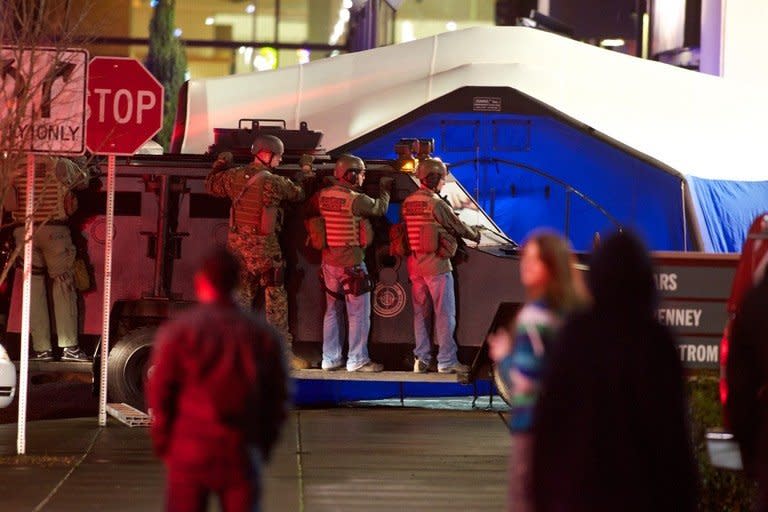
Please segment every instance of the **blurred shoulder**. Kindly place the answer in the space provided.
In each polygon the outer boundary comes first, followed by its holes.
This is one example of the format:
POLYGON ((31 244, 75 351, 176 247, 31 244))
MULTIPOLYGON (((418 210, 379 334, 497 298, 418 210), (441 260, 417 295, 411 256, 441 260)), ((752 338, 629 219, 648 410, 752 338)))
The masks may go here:
POLYGON ((541 302, 530 302, 523 305, 517 316, 517 324, 534 325, 549 325, 558 322, 558 316, 541 302))

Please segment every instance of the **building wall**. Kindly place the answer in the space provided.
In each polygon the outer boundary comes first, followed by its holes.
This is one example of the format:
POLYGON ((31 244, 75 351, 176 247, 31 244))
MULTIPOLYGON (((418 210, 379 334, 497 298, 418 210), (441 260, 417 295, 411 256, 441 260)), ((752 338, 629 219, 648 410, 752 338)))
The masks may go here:
POLYGON ((722 66, 720 75, 726 78, 738 80, 757 85, 768 82, 768 63, 765 58, 765 43, 766 23, 768 23, 768 3, 763 0, 733 0, 724 2, 723 9, 722 66))

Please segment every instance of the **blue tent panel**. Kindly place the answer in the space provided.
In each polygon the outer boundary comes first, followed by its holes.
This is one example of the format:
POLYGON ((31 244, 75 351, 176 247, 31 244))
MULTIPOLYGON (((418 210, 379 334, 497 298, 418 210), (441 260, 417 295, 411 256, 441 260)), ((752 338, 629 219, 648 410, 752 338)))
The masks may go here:
POLYGON ((509 237, 520 241, 534 228, 545 226, 554 228, 566 234, 576 250, 589 250, 595 233, 604 234, 620 226, 632 228, 642 236, 650 248, 656 250, 684 250, 688 248, 683 203, 682 178, 556 117, 541 115, 477 112, 422 112, 416 117, 404 119, 345 149, 367 159, 393 153, 394 144, 401 138, 435 138, 435 155, 448 162, 455 177, 509 237))

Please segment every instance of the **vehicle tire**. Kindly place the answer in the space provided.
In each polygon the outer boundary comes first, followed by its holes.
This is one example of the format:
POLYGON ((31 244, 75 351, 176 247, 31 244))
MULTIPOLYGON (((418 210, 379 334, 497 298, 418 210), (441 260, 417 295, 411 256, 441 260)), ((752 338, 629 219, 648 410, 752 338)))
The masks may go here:
POLYGON ((511 405, 511 397, 512 395, 511 390, 501 378, 498 372, 498 366, 495 364, 493 364, 492 369, 493 381, 495 386, 498 391, 499 396, 509 405, 511 405))
POLYGON ((146 410, 144 394, 144 386, 150 366, 150 358, 156 326, 147 326, 131 330, 118 339, 109 354, 108 365, 108 389, 109 403, 125 403, 141 410, 146 410))

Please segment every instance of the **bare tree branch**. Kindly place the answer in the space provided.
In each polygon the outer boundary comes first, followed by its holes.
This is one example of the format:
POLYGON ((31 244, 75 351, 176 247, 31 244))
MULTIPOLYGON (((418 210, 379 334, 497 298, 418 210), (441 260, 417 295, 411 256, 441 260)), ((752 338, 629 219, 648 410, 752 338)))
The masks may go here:
MULTIPOLYGON (((76 64, 71 59, 72 52, 67 51, 75 40, 82 45, 81 29, 92 6, 92 0, 78 1, 75 9, 72 0, 59 1, 33 0, 0 0, 0 44, 3 48, 0 54, 0 213, 0 228, 9 233, 11 226, 21 225, 18 212, 15 224, 9 218, 7 200, 17 192, 13 189, 15 176, 27 170, 22 166, 35 138, 53 138, 61 143, 62 137, 74 135, 63 130, 61 120, 83 125, 81 121, 60 116, 60 112, 68 112, 68 102, 77 100, 66 95, 64 85, 72 78, 77 66, 87 66, 87 59, 76 64), (59 125, 47 122, 51 117, 52 104, 57 107, 59 125)), ((17 247, 6 261, 0 260, 0 283, 5 280, 22 247, 17 247)), ((41 196, 34 204, 35 211, 39 213, 41 196)), ((84 137, 84 126, 81 126, 79 137, 84 137)))

